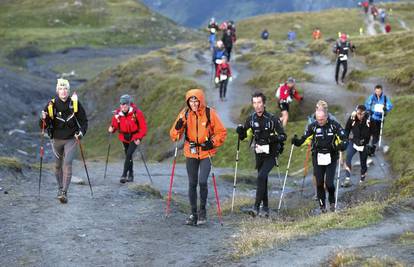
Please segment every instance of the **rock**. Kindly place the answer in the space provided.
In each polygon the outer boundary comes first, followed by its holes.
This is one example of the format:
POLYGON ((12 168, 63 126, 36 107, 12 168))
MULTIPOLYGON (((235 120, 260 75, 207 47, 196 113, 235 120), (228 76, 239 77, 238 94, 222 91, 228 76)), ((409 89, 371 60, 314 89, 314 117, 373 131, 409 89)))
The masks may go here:
POLYGON ((389 152, 389 146, 387 145, 386 144, 383 148, 383 153, 386 154, 389 152))
POLYGON ((83 185, 85 185, 86 184, 84 180, 81 178, 77 176, 72 176, 72 180, 71 181, 76 184, 83 185))
POLYGON ((25 151, 18 149, 17 148, 17 152, 26 156, 30 155, 25 151))
POLYGON ((10 136, 16 133, 22 134, 26 134, 26 131, 19 129, 12 129, 14 130, 10 130, 8 133, 9 137, 10 136))

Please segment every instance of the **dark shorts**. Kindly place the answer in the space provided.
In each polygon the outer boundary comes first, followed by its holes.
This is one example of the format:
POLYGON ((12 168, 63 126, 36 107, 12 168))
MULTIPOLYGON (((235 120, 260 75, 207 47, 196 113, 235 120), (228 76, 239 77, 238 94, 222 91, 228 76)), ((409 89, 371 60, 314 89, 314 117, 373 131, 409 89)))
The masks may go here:
POLYGON ((281 111, 285 111, 289 112, 289 103, 283 102, 284 103, 280 102, 279 105, 279 107, 281 111))

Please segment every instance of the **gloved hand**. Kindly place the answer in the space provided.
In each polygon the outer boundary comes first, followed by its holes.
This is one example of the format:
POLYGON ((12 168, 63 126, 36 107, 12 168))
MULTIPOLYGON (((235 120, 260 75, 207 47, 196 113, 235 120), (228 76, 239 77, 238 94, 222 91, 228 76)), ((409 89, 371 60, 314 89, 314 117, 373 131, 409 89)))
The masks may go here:
POLYGON ((349 142, 343 141, 341 142, 337 145, 336 145, 335 149, 338 151, 345 151, 347 147, 348 143, 349 142))
POLYGON ((176 130, 178 131, 179 130, 183 127, 184 123, 183 119, 182 118, 178 118, 180 119, 176 122, 175 129, 176 130))
POLYGON ((214 148, 212 141, 209 138, 208 140, 200 145, 202 150, 205 151, 206 151, 210 150, 214 148))
POLYGON ((284 149, 284 143, 278 143, 277 148, 277 154, 280 155, 283 153, 284 149))
POLYGON ((300 98, 300 102, 303 102, 304 98, 304 96, 301 96, 300 98))
POLYGON ((367 145, 366 147, 368 156, 373 157, 371 156, 375 156, 375 154, 376 146, 374 145, 367 145))
POLYGON ((229 79, 229 82, 232 82, 233 77, 232 79, 231 75, 228 79, 229 79))
POLYGON ((217 76, 215 79, 215 83, 218 84, 219 82, 219 78, 217 76))
POLYGON ((79 132, 76 132, 74 136, 77 140, 81 140, 83 136, 83 134, 80 130, 79 132))
POLYGON ((295 134, 291 141, 292 144, 298 147, 301 145, 301 141, 296 134, 295 134))
POLYGON ((244 127, 242 126, 244 125, 239 124, 237 128, 236 129, 237 134, 239 135, 239 139, 242 140, 246 138, 246 131, 244 127))

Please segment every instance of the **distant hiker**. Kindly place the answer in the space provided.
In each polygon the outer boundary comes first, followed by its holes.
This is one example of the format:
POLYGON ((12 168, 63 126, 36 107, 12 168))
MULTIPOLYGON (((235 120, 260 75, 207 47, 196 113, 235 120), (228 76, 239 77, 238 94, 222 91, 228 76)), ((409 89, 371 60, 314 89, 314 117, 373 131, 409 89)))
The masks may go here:
POLYGON ((222 57, 225 56, 227 57, 228 56, 223 43, 220 39, 216 43, 216 47, 214 47, 212 55, 212 61, 215 67, 214 72, 215 74, 217 71, 217 67, 222 61, 222 57))
POLYGON ((341 33, 341 37, 337 41, 334 47, 333 51, 337 56, 336 65, 335 76, 335 80, 338 85, 338 78, 341 64, 343 66, 343 70, 342 74, 341 81, 343 84, 347 72, 349 51, 354 52, 355 48, 355 46, 349 41, 347 36, 345 33, 341 33))
POLYGON ((262 33, 261 34, 261 38, 264 40, 268 40, 269 36, 269 33, 267 29, 264 29, 262 33))
POLYGON ((170 137, 174 142, 184 137, 184 154, 186 158, 186 166, 189 182, 189 197, 191 208, 191 213, 186 222, 187 225, 194 225, 206 223, 207 215, 206 207, 207 203, 208 187, 207 183, 211 167, 211 163, 209 157, 213 157, 216 153, 218 148, 224 143, 227 133, 216 111, 206 105, 204 93, 201 89, 191 89, 186 94, 185 98, 187 107, 180 112, 170 131, 170 137), (197 184, 199 184, 200 190, 200 209, 197 208, 197 184))
POLYGON ((391 26, 389 22, 387 22, 385 26, 385 31, 386 33, 390 33, 391 31, 391 26))
POLYGON ((220 85, 219 86, 220 94, 220 100, 225 102, 226 98, 227 84, 232 81, 232 74, 230 66, 225 55, 224 57, 223 55, 221 64, 218 65, 215 76, 215 83, 220 85))
POLYGON ((223 42, 226 52, 226 56, 227 54, 228 61, 230 61, 232 48, 233 48, 233 38, 232 34, 231 29, 227 29, 223 32, 222 41, 223 42))
POLYGON ((57 197, 61 203, 68 203, 68 198, 67 193, 72 177, 72 163, 76 154, 77 140, 80 140, 86 133, 88 126, 88 120, 84 108, 78 100, 76 93, 73 93, 71 98, 69 98, 70 90, 70 85, 68 80, 64 79, 58 79, 56 87, 56 97, 50 100, 43 110, 40 122, 41 127, 45 126, 51 139, 53 152, 56 158, 55 167, 55 174, 58 185, 58 192, 57 197))
POLYGON ((108 129, 109 134, 118 131, 118 138, 122 143, 124 148, 125 158, 123 170, 120 180, 120 183, 133 182, 134 178, 133 171, 133 155, 138 145, 140 145, 147 132, 146 122, 142 111, 138 109, 132 100, 132 97, 127 94, 120 96, 120 107, 116 109, 112 118, 111 125, 108 129))
POLYGON ((319 28, 315 28, 313 32, 312 33, 312 37, 314 40, 318 40, 322 38, 322 34, 319 28))
POLYGON ((258 172, 257 181, 256 197, 254 206, 250 212, 252 216, 256 216, 259 214, 268 217, 269 215, 268 192, 268 176, 270 172, 276 164, 275 158, 279 156, 283 149, 284 142, 286 139, 286 135, 279 119, 279 118, 266 111, 266 98, 264 94, 260 92, 257 92, 252 95, 252 103, 254 111, 245 121, 244 125, 239 125, 236 130, 239 136, 240 140, 244 140, 247 136, 248 131, 252 131, 253 135, 256 159, 256 168, 258 172), (263 204, 263 209, 260 213, 260 205, 263 204))
POLYGON ((296 32, 292 30, 290 30, 287 35, 289 41, 294 41, 296 38, 296 32))
POLYGON ((214 17, 212 17, 209 22, 208 24, 208 28, 207 26, 209 32, 211 32, 211 29, 215 29, 215 33, 216 32, 219 30, 219 26, 216 22, 214 17))
POLYGON ((227 30, 228 28, 231 32, 232 42, 233 46, 235 44, 237 39, 236 32, 236 26, 234 22, 235 21, 230 20, 229 22, 228 20, 227 30))
POLYGON ((363 1, 362 4, 363 10, 364 8, 364 13, 367 14, 368 14, 369 8, 369 2, 367 1, 363 1))
POLYGON ((278 99, 279 103, 279 107, 281 111, 281 120, 284 128, 287 125, 289 116, 289 106, 291 102, 295 99, 300 102, 303 100, 303 96, 300 96, 296 88, 296 82, 294 78, 290 77, 289 77, 287 81, 283 84, 280 85, 276 91, 276 96, 278 99))
POLYGON ((210 47, 210 49, 212 52, 216 43, 216 30, 215 28, 211 28, 210 30, 209 41, 210 47))
POLYGON ((370 114, 370 122, 372 137, 372 142, 371 142, 373 149, 371 154, 375 153, 376 146, 380 138, 381 129, 384 119, 388 112, 392 110, 393 106, 389 97, 388 97, 383 93, 383 89, 382 85, 376 85, 374 90, 374 94, 370 95, 365 102, 365 106, 367 110, 370 114))
POLYGON ((325 199, 326 199, 325 186, 329 193, 330 210, 335 212, 335 188, 334 181, 335 173, 339 151, 344 151, 348 145, 344 131, 339 123, 328 118, 328 113, 322 109, 315 111, 316 121, 308 126, 304 134, 300 139, 295 135, 292 139, 292 144, 296 146, 300 146, 311 136, 312 161, 317 182, 317 195, 321 211, 325 214, 326 210, 325 199))
POLYGON ((342 185, 347 186, 351 184, 352 159, 355 154, 359 152, 361 168, 361 173, 360 180, 361 184, 365 180, 367 172, 367 161, 369 146, 368 148, 371 135, 371 131, 369 118, 369 114, 366 110, 366 106, 360 104, 347 120, 345 128, 345 134, 349 139, 349 143, 347 149, 346 163, 345 165, 346 173, 346 177, 342 185))
POLYGON ((379 12, 380 22, 383 24, 385 24, 387 14, 386 13, 385 9, 381 8, 377 11, 379 12))
POLYGON ((378 15, 378 8, 377 10, 376 6, 372 5, 371 8, 371 13, 373 17, 374 21, 378 15))

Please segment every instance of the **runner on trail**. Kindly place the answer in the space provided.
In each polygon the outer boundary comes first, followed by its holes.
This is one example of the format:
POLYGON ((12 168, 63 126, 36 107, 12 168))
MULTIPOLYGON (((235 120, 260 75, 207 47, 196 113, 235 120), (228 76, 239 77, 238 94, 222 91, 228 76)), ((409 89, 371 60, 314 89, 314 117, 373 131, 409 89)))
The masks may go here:
POLYGON ((292 30, 290 30, 287 34, 288 39, 289 41, 293 41, 296 40, 296 32, 292 30))
POLYGON ((212 55, 212 62, 214 65, 214 74, 215 72, 216 74, 218 65, 221 64, 223 55, 224 56, 228 56, 223 43, 220 39, 216 43, 216 47, 214 47, 212 55))
POLYGON ((232 82, 232 74, 231 70, 230 65, 227 61, 227 57, 223 55, 222 60, 222 62, 218 65, 215 76, 215 83, 220 85, 219 86, 220 100, 222 101, 226 101, 226 94, 228 82, 232 82))
POLYGON ((339 151, 344 151, 347 146, 347 142, 345 133, 340 124, 337 122, 328 118, 328 114, 326 110, 320 109, 315 112, 316 121, 308 126, 304 134, 300 139, 295 135, 292 139, 292 144, 299 147, 309 138, 311 138, 312 161, 317 182, 317 196, 321 211, 323 213, 327 212, 325 201, 326 197, 325 186, 329 194, 330 211, 335 211, 335 189, 334 180, 339 151))
POLYGON ((254 140, 255 153, 256 159, 256 168, 258 172, 255 204, 250 212, 253 217, 257 216, 258 214, 265 217, 269 217, 268 190, 268 176, 270 172, 276 164, 275 158, 278 157, 283 149, 283 144, 286 139, 286 135, 279 119, 279 118, 266 111, 266 98, 264 94, 260 92, 257 92, 252 95, 252 103, 254 111, 245 121, 244 125, 239 125, 236 130, 239 136, 240 140, 244 140, 247 136, 247 132, 250 131, 253 133, 252 141, 254 140), (260 205, 263 204, 263 208, 260 212, 260 205))
POLYGON ((222 41, 223 42, 226 52, 226 56, 227 54, 228 61, 230 61, 232 49, 233 47, 233 37, 231 29, 227 29, 223 32, 222 41))
POLYGON ((351 185, 351 181, 352 159, 355 154, 359 152, 361 168, 361 173, 360 180, 361 184, 365 180, 367 172, 367 160, 369 147, 369 143, 371 135, 371 130, 370 126, 369 115, 364 105, 359 105, 356 109, 347 120, 345 128, 345 134, 349 139, 349 143, 347 148, 346 165, 345 163, 346 176, 342 186, 347 186, 351 185))
POLYGON ((215 33, 216 32, 219 30, 219 26, 216 22, 214 17, 212 17, 209 22, 208 25, 207 29, 208 29, 209 32, 211 32, 211 29, 215 29, 215 33))
POLYGON ((185 99, 187 107, 180 112, 170 131, 170 136, 173 141, 177 141, 184 137, 184 155, 186 158, 186 166, 189 182, 189 199, 191 207, 191 213, 186 221, 186 225, 198 225, 206 223, 207 217, 207 206, 208 185, 207 183, 211 168, 211 162, 210 158, 216 154, 217 150, 224 142, 226 138, 227 132, 220 119, 216 111, 206 105, 204 93, 201 89, 191 89, 186 94, 185 99), (200 190, 200 208, 197 207, 197 184, 199 184, 200 190))
POLYGON ((338 78, 341 64, 343 66, 343 70, 341 79, 341 83, 343 84, 347 72, 348 64, 349 51, 354 52, 355 48, 355 46, 349 41, 347 36, 345 33, 341 33, 341 34, 340 38, 336 41, 333 51, 337 56, 335 74, 335 80, 338 85, 338 78))
POLYGON ((120 96, 120 107, 114 111, 114 114, 111 121, 111 125, 108 129, 109 134, 118 131, 118 138, 122 143, 124 148, 125 158, 123 170, 120 180, 120 183, 133 182, 134 178, 133 171, 133 155, 138 146, 147 133, 147 128, 144 115, 141 110, 136 107, 132 100, 131 96, 127 94, 120 96))
POLYGON ((64 79, 58 79, 56 87, 56 97, 52 98, 42 111, 40 123, 41 128, 46 129, 51 140, 53 152, 56 158, 55 165, 55 175, 57 180, 58 188, 57 199, 63 204, 68 202, 67 192, 72 178, 72 165, 76 152, 77 143, 86 133, 88 126, 88 120, 84 109, 79 101, 75 91, 69 99, 70 89, 70 85, 68 80, 64 79))
POLYGON ((279 107, 281 111, 281 120, 284 128, 287 125, 289 116, 289 106, 291 102, 295 99, 299 102, 303 101, 303 96, 300 96, 296 88, 296 82, 294 78, 290 77, 289 77, 287 81, 283 84, 280 85, 276 91, 276 98, 278 98, 279 103, 279 107))
POLYGON ((382 85, 376 85, 373 94, 368 97, 365 102, 365 106, 367 110, 370 114, 370 124, 371 128, 372 140, 371 144, 373 148, 371 155, 375 154, 376 147, 378 143, 380 138, 381 128, 387 114, 389 112, 392 110, 393 106, 389 97, 388 97, 383 93, 383 89, 382 85))
POLYGON ((316 27, 312 33, 312 37, 314 40, 318 40, 322 38, 322 34, 319 28, 317 26, 317 29, 316 27))
POLYGON ((268 40, 269 38, 269 33, 267 29, 264 29, 262 33, 261 34, 261 38, 264 40, 268 40))

